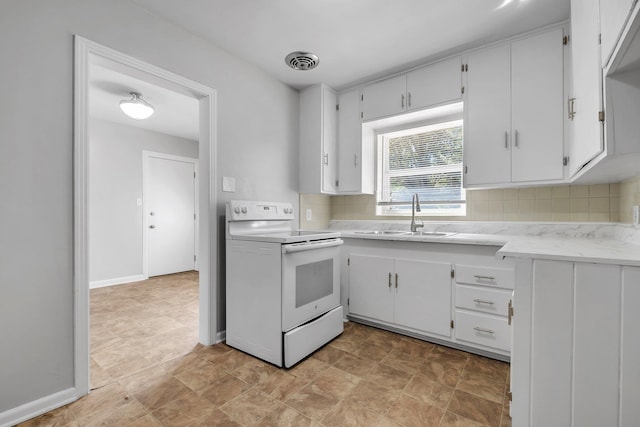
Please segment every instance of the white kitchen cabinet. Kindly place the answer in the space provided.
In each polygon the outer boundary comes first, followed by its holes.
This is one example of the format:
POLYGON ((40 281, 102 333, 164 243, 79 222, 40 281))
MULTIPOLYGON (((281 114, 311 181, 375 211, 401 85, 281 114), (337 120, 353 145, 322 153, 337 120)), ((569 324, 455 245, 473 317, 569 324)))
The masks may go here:
POLYGON ((640 416, 637 398, 640 387, 640 369, 637 363, 640 358, 640 335, 637 330, 640 313, 635 307, 640 296, 640 268, 619 265, 527 259, 517 260, 513 323, 514 339, 511 364, 512 396, 511 414, 513 426, 635 426, 640 416))
POLYGON ((464 144, 465 170, 464 178, 466 186, 481 184, 504 183, 511 181, 510 157, 511 106, 510 95, 510 45, 504 45, 480 51, 470 55, 467 60, 469 71, 466 76, 464 119, 464 144))
POLYGON ((572 93, 569 103, 569 116, 571 120, 571 140, 569 154, 569 174, 573 176, 604 150, 604 129, 600 114, 604 114, 603 101, 602 65, 599 40, 600 36, 599 9, 599 0, 571 0, 571 23, 572 33, 571 37, 572 53, 572 93))
POLYGON ((495 351, 509 353, 511 348, 511 331, 509 313, 512 303, 512 293, 514 282, 514 272, 512 268, 499 268, 476 265, 455 264, 455 325, 454 332, 456 340, 487 348, 491 351, 495 351))
POLYGON ((450 263, 424 261, 412 259, 383 257, 359 254, 351 254, 349 276, 349 307, 350 313, 416 330, 446 337, 450 337, 451 303, 451 267, 450 263))
POLYGON ((395 262, 394 258, 353 254, 349 258, 349 312, 355 314, 386 322, 393 322, 394 316, 394 300, 393 275, 395 268, 395 262))
POLYGON ((397 114, 404 112, 406 109, 406 75, 401 75, 387 79, 362 87, 362 118, 364 121, 397 114))
POLYGON ((461 68, 461 57, 454 57, 412 71, 406 74, 407 108, 408 111, 421 109, 429 107, 458 101, 462 99, 461 82, 462 77, 461 68))
POLYGON ((337 190, 336 184, 337 174, 337 95, 332 89, 322 84, 309 87, 300 92, 300 117, 299 121, 300 161, 300 193, 316 193, 335 194, 337 190))
POLYGON ((375 146, 372 142, 364 141, 362 137, 362 123, 360 107, 360 90, 356 89, 341 93, 338 96, 338 194, 373 194, 375 186, 374 178, 375 146))
POLYGON ((465 185, 469 187, 496 184, 559 181, 564 178, 563 159, 564 150, 563 87, 564 52, 562 27, 503 45, 479 51, 469 55, 465 69, 466 80, 465 91, 465 185))
POLYGON ((502 360, 509 360, 512 329, 508 317, 514 279, 513 262, 495 258, 497 248, 488 246, 411 242, 344 237, 345 243, 342 248, 341 291, 349 319, 434 342, 502 360))
POLYGON ((599 0, 601 40, 601 62, 604 68, 608 63, 631 11, 637 0, 599 0))
POLYGON ((362 119, 366 121, 430 107, 454 102, 461 99, 461 57, 456 57, 434 63, 407 73, 365 86, 362 90, 362 119))

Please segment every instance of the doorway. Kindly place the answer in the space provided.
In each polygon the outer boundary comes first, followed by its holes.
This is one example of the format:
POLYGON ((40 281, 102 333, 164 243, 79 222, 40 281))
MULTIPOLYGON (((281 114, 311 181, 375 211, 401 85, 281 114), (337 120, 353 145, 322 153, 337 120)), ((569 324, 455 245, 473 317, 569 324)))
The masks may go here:
POLYGON ((217 333, 217 294, 216 287, 217 265, 215 215, 216 200, 215 139, 216 94, 215 90, 78 36, 75 36, 74 101, 74 332, 74 358, 75 390, 78 398, 89 392, 89 290, 88 243, 89 109, 89 70, 93 61, 108 61, 116 66, 132 70, 136 77, 191 97, 198 101, 200 152, 199 150, 198 208, 196 213, 198 226, 199 268, 198 290, 199 310, 198 326, 200 343, 210 345, 220 341, 221 337, 217 333))
POLYGON ((143 151, 143 189, 145 212, 144 236, 146 257, 146 275, 151 277, 193 270, 197 270, 198 251, 197 234, 197 175, 198 163, 197 159, 143 151))

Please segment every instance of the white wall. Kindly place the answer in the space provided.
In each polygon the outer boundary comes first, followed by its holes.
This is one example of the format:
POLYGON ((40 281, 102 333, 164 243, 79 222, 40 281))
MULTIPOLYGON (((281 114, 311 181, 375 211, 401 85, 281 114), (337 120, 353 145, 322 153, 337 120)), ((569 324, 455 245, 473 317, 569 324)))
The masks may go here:
MULTIPOLYGON (((0 285, 0 416, 6 411, 73 386, 73 132, 73 35, 77 34, 218 90, 217 140, 218 144, 217 173, 220 184, 222 175, 237 177, 236 194, 219 193, 218 215, 224 212, 223 202, 231 198, 279 199, 297 204, 297 175, 298 93, 249 64, 125 0, 1 0, 0 6, 0 285)), ((218 309, 220 326, 224 327, 223 298, 218 309)), ((217 291, 224 297, 223 283, 217 291)), ((219 238, 224 239, 223 230, 218 230, 219 238)))
POLYGON ((198 142, 190 140, 101 120, 91 120, 89 127, 89 282, 113 280, 143 275, 143 207, 137 205, 137 199, 143 199, 142 151, 145 150, 194 158, 198 158, 198 142))

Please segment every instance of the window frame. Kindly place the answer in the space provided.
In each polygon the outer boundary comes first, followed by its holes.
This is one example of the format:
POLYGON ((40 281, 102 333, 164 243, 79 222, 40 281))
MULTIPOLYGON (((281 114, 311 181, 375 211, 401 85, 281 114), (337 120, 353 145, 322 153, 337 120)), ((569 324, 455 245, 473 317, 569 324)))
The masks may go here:
POLYGON ((453 200, 442 200, 440 204, 425 200, 420 200, 422 209, 421 216, 433 216, 437 217, 454 216, 466 216, 467 212, 466 199, 466 193, 463 182, 464 164, 464 151, 462 154, 460 163, 453 165, 444 165, 423 167, 417 168, 408 173, 406 169, 401 172, 394 172, 389 170, 388 153, 388 141, 393 138, 453 127, 460 126, 464 129, 463 114, 459 113, 439 115, 432 117, 427 121, 413 122, 406 123, 399 127, 393 128, 377 128, 375 135, 377 146, 376 169, 376 216, 392 216, 405 217, 411 215, 411 210, 406 211, 394 209, 394 206, 411 206, 411 201, 401 201, 393 202, 389 201, 390 195, 390 185, 384 185, 384 178, 388 179, 393 176, 412 176, 434 174, 446 172, 460 172, 461 176, 460 185, 461 199, 453 200), (460 205, 456 209, 429 209, 428 206, 439 205, 450 205, 453 204, 460 205))

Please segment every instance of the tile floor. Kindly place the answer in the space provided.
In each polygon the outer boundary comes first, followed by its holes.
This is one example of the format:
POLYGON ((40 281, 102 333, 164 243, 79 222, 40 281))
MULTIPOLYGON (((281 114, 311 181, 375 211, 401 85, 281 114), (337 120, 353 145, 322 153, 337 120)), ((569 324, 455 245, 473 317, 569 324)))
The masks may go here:
POLYGON ((91 290, 92 393, 78 401, 22 424, 28 426, 361 426, 399 427, 456 426, 463 427, 490 426, 503 427, 511 425, 505 398, 509 374, 508 364, 353 323, 347 323, 342 335, 290 370, 279 369, 222 344, 207 347, 197 344, 197 273, 192 272, 155 278, 145 282, 91 290))

